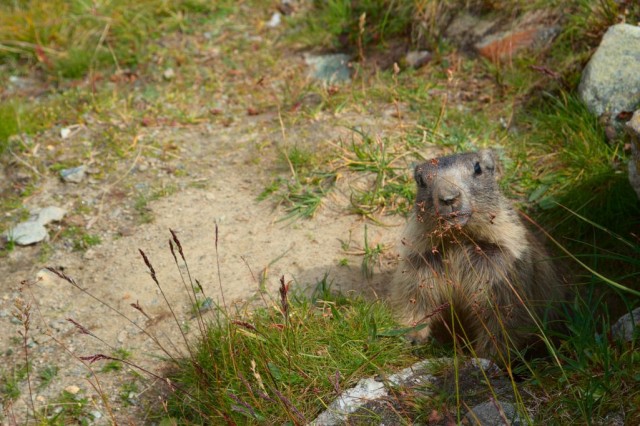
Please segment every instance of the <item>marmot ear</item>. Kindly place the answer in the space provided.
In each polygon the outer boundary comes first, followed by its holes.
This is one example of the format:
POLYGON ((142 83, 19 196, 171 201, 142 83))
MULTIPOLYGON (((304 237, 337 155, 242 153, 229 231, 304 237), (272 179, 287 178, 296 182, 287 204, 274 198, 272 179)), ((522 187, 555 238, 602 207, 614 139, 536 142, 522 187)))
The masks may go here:
POLYGON ((478 152, 480 159, 483 168, 489 170, 494 174, 500 176, 500 165, 495 156, 495 153, 490 149, 483 149, 478 152))
POLYGON ((424 164, 420 164, 422 165, 417 165, 414 170, 414 178, 418 186, 418 187, 425 188, 427 187, 427 184, 424 178, 423 174, 425 169, 424 164))

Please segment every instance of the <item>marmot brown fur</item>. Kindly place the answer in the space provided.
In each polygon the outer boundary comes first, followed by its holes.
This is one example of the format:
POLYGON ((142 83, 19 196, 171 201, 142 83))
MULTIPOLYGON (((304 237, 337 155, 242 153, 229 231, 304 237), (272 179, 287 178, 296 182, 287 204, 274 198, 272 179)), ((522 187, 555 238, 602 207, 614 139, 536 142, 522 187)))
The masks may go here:
POLYGON ((413 337, 422 340, 430 335, 440 339, 450 339, 454 335, 469 343, 472 354, 482 357, 504 357, 508 348, 522 349, 533 341, 543 319, 554 319, 557 314, 549 305, 564 299, 565 285, 543 245, 524 225, 512 205, 500 191, 497 182, 497 165, 492 150, 483 150, 476 153, 457 154, 432 160, 416 167, 414 176, 418 187, 414 213, 405 231, 400 252, 400 262, 391 291, 393 304, 404 322, 410 326, 425 323, 427 327, 415 333, 413 337))

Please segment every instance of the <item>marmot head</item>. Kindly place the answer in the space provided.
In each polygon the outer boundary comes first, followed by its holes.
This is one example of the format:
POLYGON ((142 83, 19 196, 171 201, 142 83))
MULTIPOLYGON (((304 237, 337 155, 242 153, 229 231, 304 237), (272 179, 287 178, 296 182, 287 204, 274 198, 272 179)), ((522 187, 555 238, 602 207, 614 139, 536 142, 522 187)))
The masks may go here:
POLYGON ((416 167, 414 176, 418 187, 416 201, 416 219, 428 226, 438 226, 446 228, 469 226, 491 220, 491 211, 498 209, 502 199, 497 183, 496 161, 491 150, 483 150, 478 152, 451 155, 431 160, 416 167))

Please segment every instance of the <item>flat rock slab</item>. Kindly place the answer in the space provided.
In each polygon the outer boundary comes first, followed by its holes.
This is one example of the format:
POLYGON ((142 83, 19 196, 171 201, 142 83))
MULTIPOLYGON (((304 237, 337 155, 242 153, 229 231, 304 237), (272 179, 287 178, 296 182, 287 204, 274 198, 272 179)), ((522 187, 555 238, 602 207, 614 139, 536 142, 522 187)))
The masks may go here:
POLYGON ((55 206, 51 206, 40 209, 36 209, 31 212, 32 216, 30 220, 38 222, 44 226, 52 222, 60 221, 63 219, 67 212, 65 209, 55 206))
POLYGON ((37 221, 27 221, 18 224, 4 235, 8 240, 13 242, 18 245, 23 246, 34 244, 48 239, 48 233, 45 227, 37 221))
POLYGON ((52 222, 62 220, 66 214, 66 210, 62 208, 54 206, 38 209, 31 210, 31 215, 28 221, 22 222, 17 225, 4 234, 5 239, 13 242, 18 245, 25 246, 47 240, 49 236, 45 226, 52 222))
MULTIPOLYGON (((467 362, 456 371, 453 358, 426 359, 387 378, 373 377, 362 379, 352 388, 345 391, 328 406, 310 425, 317 426, 368 425, 386 425, 405 424, 417 414, 415 404, 406 405, 399 395, 405 395, 411 402, 417 395, 421 400, 433 394, 447 394, 454 395, 458 388, 463 405, 473 407, 466 415, 467 422, 478 425, 522 424, 522 419, 513 402, 513 385, 493 362, 483 359, 473 359, 467 362)), ((454 413, 441 412, 440 404, 436 403, 433 407, 425 409, 432 410, 430 425, 448 425, 450 420, 456 417, 454 413)))

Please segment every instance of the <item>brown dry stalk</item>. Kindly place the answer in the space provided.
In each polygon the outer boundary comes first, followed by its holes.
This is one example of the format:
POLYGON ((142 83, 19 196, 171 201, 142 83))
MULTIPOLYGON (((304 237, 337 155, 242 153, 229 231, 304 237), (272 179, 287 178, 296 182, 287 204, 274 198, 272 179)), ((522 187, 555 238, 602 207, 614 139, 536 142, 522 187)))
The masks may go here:
POLYGON ((148 258, 142 249, 138 249, 144 261, 150 272, 152 278, 159 290, 163 298, 173 317, 178 329, 182 336, 188 351, 193 362, 195 363, 196 359, 194 355, 184 332, 182 328, 179 320, 171 304, 165 294, 157 279, 155 271, 148 258))
POLYGON ((279 292, 280 294, 281 310, 286 322, 288 322, 289 314, 289 307, 288 298, 289 284, 285 282, 285 278, 283 274, 280 280, 280 284, 279 292))

